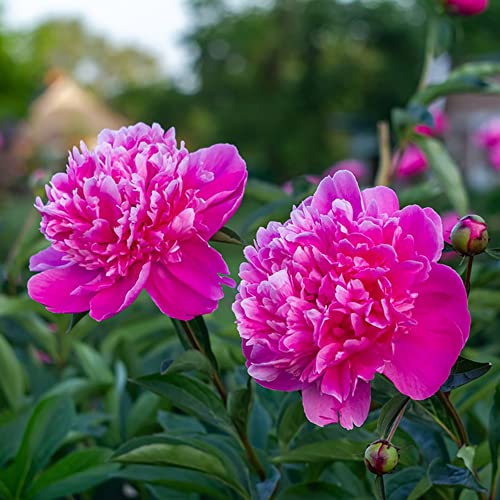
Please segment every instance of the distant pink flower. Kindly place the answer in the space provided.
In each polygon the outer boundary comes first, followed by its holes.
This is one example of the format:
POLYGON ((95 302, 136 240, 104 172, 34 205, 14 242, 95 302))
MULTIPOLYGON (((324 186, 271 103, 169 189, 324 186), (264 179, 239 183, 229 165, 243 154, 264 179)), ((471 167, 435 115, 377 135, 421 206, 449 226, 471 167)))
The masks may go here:
POLYGON ((488 156, 490 164, 498 171, 500 171, 500 142, 499 144, 489 149, 488 156))
POLYGON ((431 106, 429 110, 433 117, 434 121, 434 127, 424 124, 419 124, 415 127, 415 131, 420 134, 433 137, 439 137, 443 136, 446 131, 448 127, 448 120, 445 113, 440 107, 436 106, 431 106))
POLYGON ((494 147, 500 144, 500 119, 497 118, 490 121, 480 128, 475 137, 477 144, 485 148, 489 148, 494 147))
POLYGON ((105 130, 99 135, 96 150, 89 152, 84 143, 70 154, 66 173, 57 173, 46 188, 48 201, 45 205, 39 197, 35 205, 42 216, 41 231, 52 244, 49 248, 33 256, 30 262, 31 271, 43 271, 28 281, 28 291, 31 297, 55 313, 76 313, 90 310, 90 316, 99 321, 109 318, 129 306, 144 288, 163 313, 175 318, 185 320, 214 311, 223 295, 221 284, 234 286, 234 282, 225 276, 230 271, 220 254, 210 247, 207 241, 235 212, 241 201, 247 177, 245 165, 234 146, 221 143, 189 154, 182 142, 178 149, 173 127, 166 132, 156 123, 151 127, 141 123, 118 131, 105 130))
POLYGON ((315 194, 292 211, 290 219, 284 223, 273 222, 258 231, 255 244, 245 249, 246 262, 240 268, 241 283, 233 306, 249 373, 259 384, 271 389, 285 391, 301 390, 306 417, 319 426, 339 422, 345 429, 361 425, 367 417, 370 404, 370 382, 377 372, 386 375, 402 393, 419 400, 432 396, 446 380, 468 337, 470 322, 464 285, 455 270, 438 263, 443 247, 441 219, 432 209, 411 205, 400 210, 396 194, 390 188, 378 187, 360 191, 353 174, 342 171, 322 180, 315 194))
POLYGON ((399 152, 394 156, 393 161, 394 166, 397 167, 396 175, 401 178, 409 177, 420 174, 428 169, 428 162, 422 150, 417 146, 411 143, 404 151, 401 156, 399 152))
POLYGON ((325 172, 325 176, 328 175, 332 175, 338 171, 343 170, 350 171, 354 175, 358 182, 363 182, 367 181, 368 173, 368 169, 366 164, 356 159, 347 159, 338 162, 331 167, 325 172))
POLYGON ((476 15, 481 13, 487 8, 488 4, 488 0, 444 0, 445 5, 450 13, 467 16, 476 15))

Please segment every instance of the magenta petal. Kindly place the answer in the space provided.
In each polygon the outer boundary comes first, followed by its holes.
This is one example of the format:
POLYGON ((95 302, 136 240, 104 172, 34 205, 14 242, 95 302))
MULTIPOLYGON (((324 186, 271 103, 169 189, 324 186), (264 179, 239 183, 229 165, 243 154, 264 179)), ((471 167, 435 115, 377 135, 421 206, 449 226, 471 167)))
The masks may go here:
POLYGON ((352 429, 354 425, 359 427, 363 424, 367 417, 370 405, 370 385, 369 383, 358 380, 356 389, 354 393, 341 403, 334 397, 320 392, 314 383, 302 391, 303 404, 306 417, 313 423, 320 426, 338 422, 340 413, 340 424, 347 429, 352 429))
POLYGON ((209 246, 207 242, 199 238, 194 238, 181 243, 182 261, 174 263, 164 263, 158 262, 153 265, 150 277, 146 285, 146 290, 163 313, 176 319, 189 320, 196 316, 213 312, 217 308, 218 302, 223 296, 222 283, 228 281, 219 274, 228 274, 227 266, 220 254, 209 246))
POLYGON ((465 289, 458 274, 449 267, 439 264, 433 264, 429 277, 418 289, 419 296, 416 301, 413 318, 417 324, 411 327, 394 342, 393 360, 385 365, 383 372, 395 385, 399 391, 413 399, 420 400, 432 396, 446 380, 468 337, 470 328, 470 316, 468 310, 465 289))
POLYGON ((234 214, 241 202, 247 178, 247 172, 245 163, 234 146, 227 144, 217 144, 207 148, 201 149, 191 154, 184 160, 185 164, 180 166, 188 171, 184 177, 187 188, 194 187, 197 191, 197 196, 204 200, 196 215, 196 222, 200 224, 199 229, 205 237, 209 238, 225 224, 234 214))
POLYGON ((418 253, 425 256, 432 262, 437 262, 441 256, 444 244, 441 219, 438 214, 429 208, 423 209, 416 205, 410 205, 398 212, 400 226, 404 232, 412 235, 414 239, 415 248, 418 253))
POLYGON ((151 267, 149 262, 143 265, 137 265, 133 268, 131 268, 126 276, 115 281, 112 285, 96 294, 90 303, 90 316, 97 321, 101 321, 111 317, 128 307, 138 296, 144 287, 148 279, 151 267))
POLYGON ((399 202, 396 193, 390 188, 383 186, 378 186, 373 188, 363 189, 362 196, 364 204, 367 209, 371 203, 375 204, 378 210, 378 214, 382 214, 391 215, 399 209, 399 202))
POLYGON ((94 279, 100 273, 97 271, 89 271, 77 265, 50 269, 44 271, 32 277, 28 282, 28 294, 33 300, 37 301, 46 306, 49 311, 56 313, 75 313, 87 311, 90 307, 90 301, 93 295, 88 293, 82 294, 74 293, 77 288, 85 285, 94 279))
POLYGON ((349 202, 353 209, 354 217, 357 217, 362 210, 362 202, 361 195, 358 184, 354 175, 350 171, 342 170, 331 176, 326 177, 321 181, 313 198, 311 206, 323 214, 327 213, 331 210, 333 201, 340 199, 349 202))
POLYGON ((44 271, 52 268, 65 266, 69 266, 71 264, 62 259, 65 254, 57 251, 50 246, 34 255, 30 259, 30 265, 29 267, 31 271, 44 271))

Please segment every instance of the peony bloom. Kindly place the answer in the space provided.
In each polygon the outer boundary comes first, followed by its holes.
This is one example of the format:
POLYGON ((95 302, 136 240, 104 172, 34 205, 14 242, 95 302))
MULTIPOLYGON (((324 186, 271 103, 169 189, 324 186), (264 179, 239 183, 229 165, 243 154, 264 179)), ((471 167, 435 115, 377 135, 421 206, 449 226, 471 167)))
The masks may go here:
POLYGON ((497 118, 490 121, 480 128, 476 134, 475 139, 478 145, 485 148, 492 148, 500 145, 500 119, 497 118))
POLYGON ((425 399, 434 394, 446 380, 468 337, 470 322, 464 285, 455 270, 438 263, 443 247, 441 219, 432 209, 414 205, 399 209, 396 193, 383 186, 360 191, 353 174, 343 171, 322 180, 315 194, 292 211, 290 219, 284 224, 273 222, 258 231, 255 244, 245 249, 246 262, 240 268, 241 282, 233 308, 249 373, 259 384, 270 389, 286 391, 301 390, 305 414, 310 421, 320 426, 338 422, 347 429, 363 424, 368 414, 370 403, 370 382, 378 372, 391 379, 399 391, 414 399, 425 399))
POLYGON ((442 137, 446 131, 448 127, 448 120, 443 110, 438 106, 431 106, 429 110, 433 117, 434 123, 432 127, 428 125, 424 124, 418 124, 415 128, 416 132, 422 135, 434 137, 442 137))
POLYGON ((354 159, 347 159, 338 162, 332 166, 325 172, 324 176, 331 175, 335 173, 340 170, 345 170, 349 171, 354 175, 358 182, 362 183, 367 181, 368 175, 368 169, 366 165, 362 162, 358 160, 354 159))
POLYGON ((411 144, 402 152, 401 157, 398 152, 393 159, 393 165, 397 170, 396 175, 400 178, 405 178, 420 174, 426 171, 428 167, 428 162, 422 150, 418 146, 411 144))
POLYGON ((117 131, 105 130, 99 135, 97 147, 91 152, 81 142, 81 152, 75 147, 69 157, 66 173, 57 173, 46 188, 48 200, 45 204, 38 197, 35 206, 42 215, 41 230, 52 246, 31 257, 30 269, 42 272, 28 281, 28 291, 31 297, 55 313, 77 313, 89 310, 92 317, 99 321, 109 318, 129 306, 144 288, 162 312, 174 318, 185 320, 214 311, 223 295, 221 284, 234 286, 234 282, 225 276, 230 271, 220 254, 210 247, 207 241, 220 229, 235 212, 241 201, 247 176, 245 165, 234 146, 221 143, 189 154, 182 142, 178 149, 173 127, 166 132, 156 123, 151 127, 141 123, 117 131))
POLYGON ((466 16, 476 15, 481 13, 487 8, 488 4, 488 0, 444 0, 445 6, 450 13, 455 14, 466 16))
POLYGON ((477 255, 485 251, 489 242, 489 236, 486 222, 483 218, 474 214, 463 216, 456 224, 452 230, 450 235, 451 243, 456 251, 463 255, 472 256, 477 255))
POLYGON ((446 243, 451 244, 451 232, 453 228, 456 224, 460 218, 459 214, 454 211, 444 213, 441 217, 442 221, 443 233, 443 238, 446 243))
POLYGON ((489 149, 488 156, 489 161, 491 165, 495 170, 500 171, 500 142, 499 144, 489 149))

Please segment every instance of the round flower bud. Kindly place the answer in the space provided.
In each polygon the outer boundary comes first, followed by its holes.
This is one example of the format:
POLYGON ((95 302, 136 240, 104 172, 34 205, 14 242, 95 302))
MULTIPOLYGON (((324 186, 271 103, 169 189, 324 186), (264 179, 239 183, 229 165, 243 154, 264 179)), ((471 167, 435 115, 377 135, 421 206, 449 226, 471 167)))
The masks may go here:
POLYGON ((473 256, 484 252, 488 244, 489 239, 486 222, 483 218, 477 215, 466 215, 460 219, 451 231, 451 243, 455 250, 463 255, 473 256))
POLYGON ((445 7, 450 13, 455 14, 466 16, 470 16, 479 14, 483 12, 487 8, 488 4, 488 0, 444 0, 445 7))
POLYGON ((370 472, 379 475, 386 474, 392 472, 398 463, 399 459, 399 449, 386 440, 377 440, 369 445, 364 454, 364 460, 366 465, 370 472))

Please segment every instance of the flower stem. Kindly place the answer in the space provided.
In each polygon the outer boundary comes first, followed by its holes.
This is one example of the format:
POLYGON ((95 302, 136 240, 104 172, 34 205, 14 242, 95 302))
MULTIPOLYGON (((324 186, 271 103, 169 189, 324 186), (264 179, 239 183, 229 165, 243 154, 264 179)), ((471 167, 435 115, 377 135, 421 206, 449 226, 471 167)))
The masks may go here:
POLYGON ((438 17, 432 17, 429 22, 426 41, 424 61, 420 78, 417 88, 417 92, 421 91, 426 85, 428 77, 429 71, 433 61, 436 48, 437 37, 438 31, 438 17))
POLYGON ((406 402, 399 412, 395 420, 394 421, 389 433, 386 438, 386 441, 391 442, 403 417, 407 407, 410 401, 409 397, 406 402))
POLYGON ((470 290, 470 284, 471 276, 473 261, 473 256, 469 256, 468 259, 467 270, 466 272, 465 285, 467 296, 469 296, 470 290))
POLYGON ((437 395, 443 404, 454 423, 457 430, 459 434, 459 440, 456 444, 460 447, 469 444, 469 440, 467 432, 463 423, 456 409, 453 404, 449 398, 449 393, 445 393, 442 391, 438 391, 437 395))
MULTIPOLYGON (((245 429, 242 429, 235 426, 242 444, 245 450, 247 457, 262 482, 266 479, 266 474, 264 468, 256 454, 256 453, 249 439, 245 429)), ((180 323, 192 348, 206 354, 205 350, 198 340, 190 325, 187 321, 180 321, 180 323)), ((216 368, 212 365, 212 378, 215 386, 225 406, 227 403, 227 392, 223 382, 216 368)))
MULTIPOLYGON (((197 339, 191 327, 187 321, 180 321, 183 329, 191 345, 194 349, 206 354, 202 346, 197 339)), ((227 392, 221 379, 215 367, 212 367, 212 378, 215 386, 221 398, 225 405, 227 401, 227 392)))

